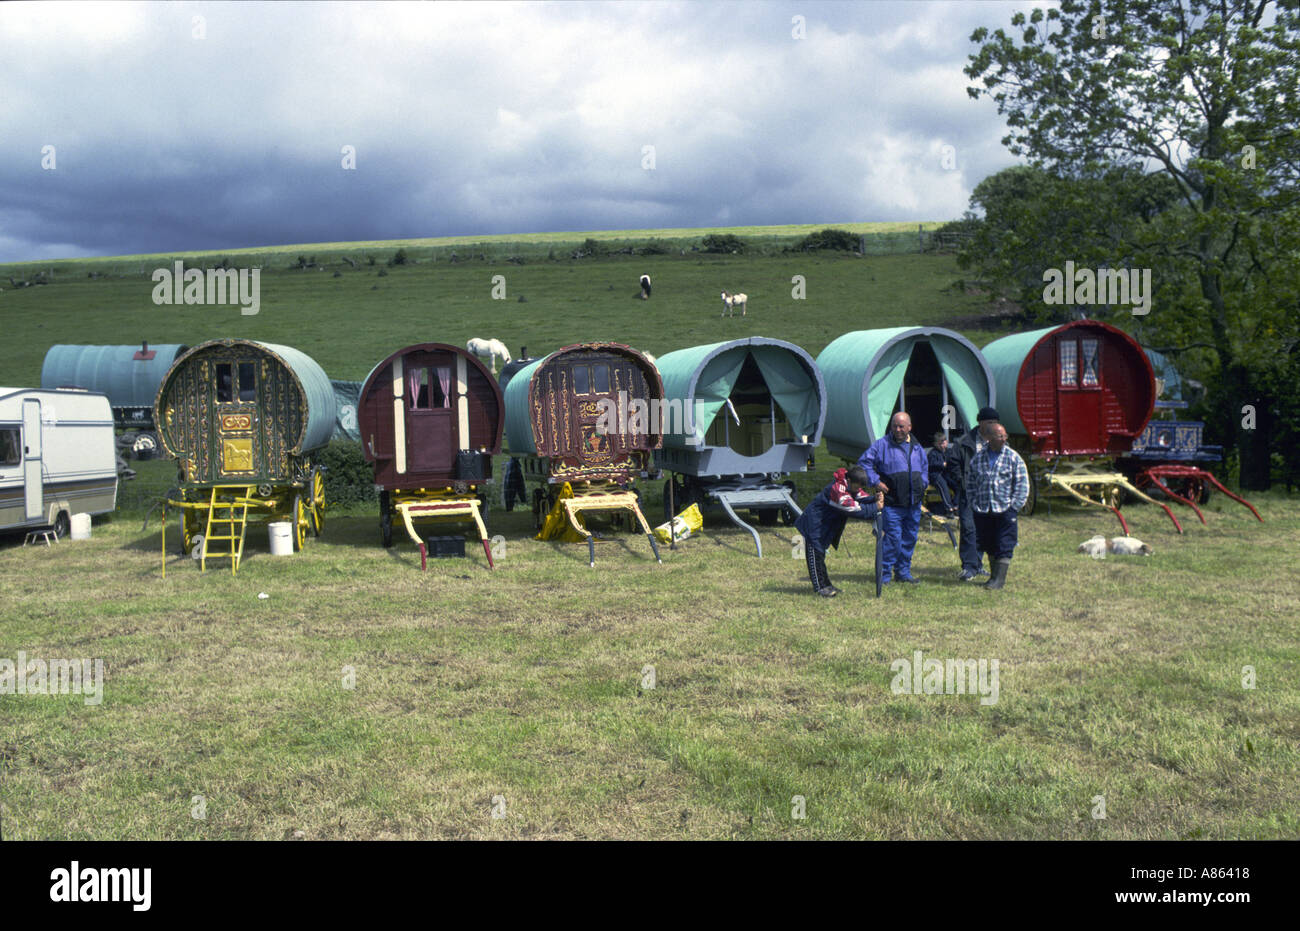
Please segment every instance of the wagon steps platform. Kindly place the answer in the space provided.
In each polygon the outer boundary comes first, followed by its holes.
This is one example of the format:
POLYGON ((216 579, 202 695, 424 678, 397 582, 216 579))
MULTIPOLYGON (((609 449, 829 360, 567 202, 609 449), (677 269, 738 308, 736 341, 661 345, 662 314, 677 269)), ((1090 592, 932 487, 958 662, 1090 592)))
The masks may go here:
MULTIPOLYGON (((422 571, 427 569, 427 547, 425 541, 416 533, 413 521, 420 518, 470 517, 476 525, 486 556, 489 570, 495 570, 490 544, 481 512, 481 502, 477 495, 460 493, 451 488, 433 491, 424 489, 408 492, 395 490, 390 493, 392 510, 400 516, 408 534, 420 550, 422 571)), ((391 529, 385 529, 385 540, 391 539, 391 529)))
POLYGON ((768 484, 745 487, 731 487, 724 485, 704 487, 704 494, 718 502, 730 520, 738 527, 749 532, 755 543, 758 557, 762 558, 762 544, 758 531, 739 517, 735 509, 778 510, 788 508, 795 519, 803 513, 791 494, 789 487, 779 484, 768 484))
POLYGON ((1263 523, 1263 518, 1250 502, 1230 491, 1220 483, 1214 475, 1208 471, 1195 466, 1179 464, 1161 464, 1148 466, 1142 469, 1136 477, 1138 487, 1153 485, 1169 497, 1192 508, 1202 523, 1206 524, 1205 517, 1195 502, 1197 498, 1204 500, 1202 490, 1205 482, 1210 483, 1226 496, 1240 503, 1249 509, 1259 521, 1263 523), (1181 495, 1173 491, 1164 481, 1170 479, 1184 479, 1183 487, 1190 490, 1189 495, 1181 495))
POLYGON ((1129 535, 1131 531, 1119 507, 1122 492, 1126 492, 1139 499, 1163 508, 1180 535, 1184 532, 1177 518, 1168 506, 1150 497, 1136 487, 1120 472, 1091 472, 1086 464, 1069 460, 1058 460, 1050 469, 1042 474, 1040 481, 1049 490, 1056 488, 1083 503, 1111 510, 1118 519, 1125 534, 1129 535), (1094 500, 1078 489, 1096 487, 1101 500, 1094 500), (1064 474, 1057 473, 1057 468, 1064 461, 1071 470, 1064 474))
POLYGON ((560 538, 570 528, 587 541, 590 567, 595 567, 595 547, 593 534, 587 530, 579 518, 584 511, 628 510, 635 516, 648 540, 657 562, 662 564, 656 540, 641 510, 637 492, 623 488, 614 482, 602 483, 565 483, 536 538, 542 540, 560 538))

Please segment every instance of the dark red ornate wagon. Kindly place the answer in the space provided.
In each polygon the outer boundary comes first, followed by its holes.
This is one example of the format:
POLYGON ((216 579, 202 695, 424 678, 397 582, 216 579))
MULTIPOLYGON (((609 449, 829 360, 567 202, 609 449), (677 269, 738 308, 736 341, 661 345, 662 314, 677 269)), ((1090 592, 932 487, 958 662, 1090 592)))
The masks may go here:
POLYGON ((511 456, 519 459, 526 475, 544 482, 535 494, 534 507, 542 540, 570 531, 588 542, 590 562, 594 567, 594 546, 591 534, 579 518, 582 511, 629 510, 647 536, 658 560, 657 546, 639 504, 633 481, 653 469, 652 454, 662 443, 660 409, 664 396, 663 384, 655 365, 642 353, 626 345, 607 341, 571 345, 541 358, 512 375, 505 390, 506 427, 511 456))
POLYGON ((478 489, 492 480, 491 456, 500 452, 504 419, 502 392, 489 371, 478 359, 459 347, 440 343, 421 343, 400 349, 374 367, 363 384, 357 406, 358 427, 364 454, 373 464, 376 485, 381 486, 381 535, 385 546, 391 546, 393 514, 401 518, 411 539, 420 547, 422 568, 426 565, 426 544, 414 530, 414 519, 471 518, 478 529, 490 568, 493 561, 481 510, 485 497, 478 489))

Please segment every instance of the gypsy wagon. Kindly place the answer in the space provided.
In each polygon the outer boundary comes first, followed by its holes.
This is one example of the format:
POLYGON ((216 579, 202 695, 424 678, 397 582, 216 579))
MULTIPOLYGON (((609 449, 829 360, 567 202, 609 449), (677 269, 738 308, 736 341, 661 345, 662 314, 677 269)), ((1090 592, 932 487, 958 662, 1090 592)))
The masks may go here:
POLYGON ((1083 320, 1000 338, 982 349, 996 381, 1000 415, 1012 444, 1025 458, 1031 473, 1030 496, 1022 513, 1033 513, 1039 495, 1062 494, 1088 504, 1112 509, 1127 535, 1129 528, 1119 509, 1123 492, 1162 507, 1181 533, 1183 529, 1169 508, 1138 490, 1114 465, 1114 458, 1128 453, 1150 420, 1157 394, 1152 365, 1139 345, 1123 331, 1097 320, 1083 320), (1096 501, 1079 489, 1099 495, 1096 501))
POLYGON ((324 482, 320 467, 313 464, 312 453, 328 442, 336 424, 335 396, 328 377, 316 362, 295 348, 243 339, 217 339, 194 347, 175 362, 159 386, 154 414, 164 450, 178 461, 178 486, 164 503, 164 574, 166 507, 181 509, 182 545, 187 554, 197 545, 201 570, 209 558, 228 558, 233 575, 239 568, 250 509, 268 520, 290 521, 295 550, 303 547, 307 534, 320 535, 324 520, 324 482))
POLYGON ((733 523, 752 534, 759 558, 763 553, 758 532, 736 514, 738 508, 756 513, 761 524, 772 525, 780 515, 790 524, 801 512, 793 496, 793 483, 780 481, 792 472, 805 471, 821 437, 827 414, 827 390, 813 358, 800 347, 780 340, 752 337, 684 349, 664 354, 656 363, 664 384, 666 424, 662 448, 654 454, 659 468, 677 474, 664 484, 665 520, 671 520, 673 510, 689 505, 720 506, 733 523))
POLYGON ((109 400, 116 428, 123 431, 118 440, 126 454, 142 459, 149 459, 159 451, 157 427, 154 421, 154 402, 158 388, 171 366, 190 347, 179 344, 154 344, 144 341, 138 345, 81 345, 61 344, 53 346, 46 353, 41 370, 41 387, 45 389, 78 388, 105 394, 109 400))
POLYGON ((357 416, 364 457, 373 464, 376 487, 380 488, 380 528, 384 547, 391 546, 393 517, 396 513, 421 552, 421 568, 426 568, 427 547, 413 526, 414 519, 471 518, 478 530, 491 569, 492 555, 480 508, 479 488, 491 482, 491 456, 500 452, 503 423, 503 397, 496 381, 480 360, 457 346, 433 342, 408 346, 390 355, 371 370, 360 391, 357 416))
POLYGON ((583 512, 622 510, 630 511, 646 535, 658 561, 658 546, 641 510, 637 493, 631 486, 652 464, 652 452, 661 445, 660 424, 649 412, 650 403, 663 401, 663 384, 655 367, 639 350, 614 342, 589 342, 567 346, 533 362, 511 375, 504 392, 506 434, 511 456, 519 460, 524 475, 542 483, 533 496, 534 514, 542 539, 561 534, 567 527, 588 543, 590 565, 595 566, 594 540, 579 518, 583 512))

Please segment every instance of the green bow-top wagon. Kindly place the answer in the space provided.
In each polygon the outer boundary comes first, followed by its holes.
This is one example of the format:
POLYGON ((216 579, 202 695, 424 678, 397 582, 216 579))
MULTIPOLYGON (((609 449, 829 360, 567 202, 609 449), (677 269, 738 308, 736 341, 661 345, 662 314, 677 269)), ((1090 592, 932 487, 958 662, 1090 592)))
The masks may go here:
POLYGON ((805 471, 821 438, 827 415, 827 389, 811 355, 793 343, 761 337, 750 337, 673 351, 655 361, 664 382, 666 410, 663 447, 655 452, 657 465, 677 476, 664 485, 665 520, 671 519, 672 511, 693 505, 721 508, 732 522, 752 535, 759 558, 763 549, 759 533, 736 514, 739 509, 756 513, 762 524, 774 524, 780 515, 790 524, 801 512, 793 495, 794 482, 782 481, 789 473, 805 471))
POLYGON ((318 536, 324 525, 324 484, 321 468, 313 462, 313 453, 327 444, 335 427, 336 403, 331 383, 321 367, 305 354, 291 347, 241 339, 216 339, 192 348, 174 363, 160 384, 155 405, 155 419, 163 449, 178 461, 178 485, 164 505, 181 509, 183 549, 188 554, 197 546, 201 569, 209 558, 229 558, 232 574, 239 568, 250 509, 268 521, 289 521, 295 550, 301 549, 309 532, 318 536))

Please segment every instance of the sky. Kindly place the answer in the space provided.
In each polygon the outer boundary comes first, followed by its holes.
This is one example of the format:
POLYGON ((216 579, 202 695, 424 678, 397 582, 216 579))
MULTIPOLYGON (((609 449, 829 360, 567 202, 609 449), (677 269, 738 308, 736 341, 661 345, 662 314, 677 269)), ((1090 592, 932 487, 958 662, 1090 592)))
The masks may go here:
POLYGON ((1016 161, 999 142, 1007 130, 992 100, 970 100, 964 68, 976 27, 1005 28, 1024 3, 845 0, 830 3, 691 0, 685 2, 83 3, 0 3, 0 262, 340 241, 557 231, 954 219, 966 211, 973 186, 1016 161))

